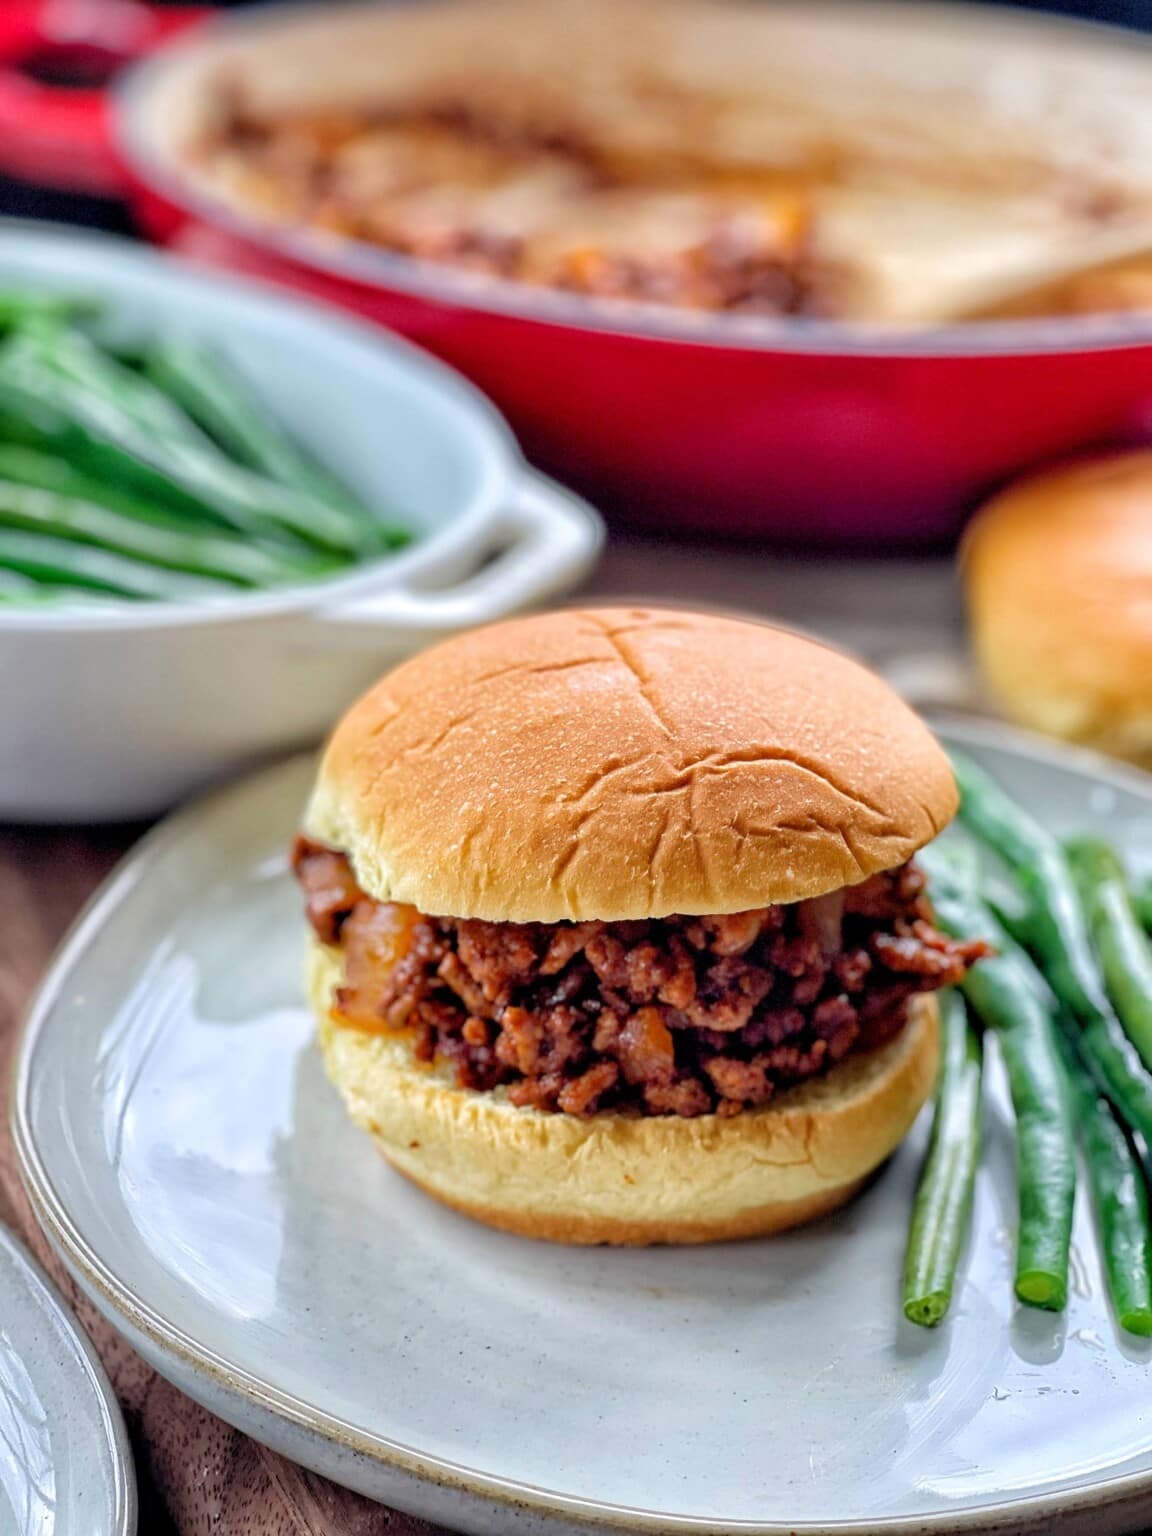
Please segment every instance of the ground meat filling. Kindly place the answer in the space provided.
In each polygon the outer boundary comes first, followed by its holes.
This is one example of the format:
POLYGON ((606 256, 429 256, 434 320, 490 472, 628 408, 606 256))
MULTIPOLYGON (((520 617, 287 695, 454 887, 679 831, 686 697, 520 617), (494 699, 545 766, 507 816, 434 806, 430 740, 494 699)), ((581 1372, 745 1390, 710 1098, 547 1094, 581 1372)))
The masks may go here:
POLYGON ((804 178, 770 169, 742 187, 726 166, 634 162, 542 124, 516 132, 449 98, 400 109, 288 113, 270 117, 232 101, 198 154, 219 186, 247 205, 282 221, 311 226, 422 260, 444 262, 477 273, 603 298, 649 301, 691 309, 757 314, 833 315, 840 306, 845 279, 840 263, 816 252, 811 190, 804 178))
POLYGON ((452 1064, 460 1085, 485 1091, 504 1084, 514 1104, 582 1116, 621 1109, 661 1115, 735 1114, 770 1100, 776 1091, 820 1074, 850 1053, 874 1048, 900 1032, 910 996, 957 983, 985 947, 952 941, 933 928, 922 872, 911 862, 828 897, 722 916, 605 923, 516 924, 426 917, 410 907, 373 901, 360 890, 345 856, 301 838, 293 850, 293 865, 305 892, 308 917, 320 940, 343 951, 345 978, 334 1005, 341 1024, 368 1031, 410 1030, 418 1059, 452 1064))

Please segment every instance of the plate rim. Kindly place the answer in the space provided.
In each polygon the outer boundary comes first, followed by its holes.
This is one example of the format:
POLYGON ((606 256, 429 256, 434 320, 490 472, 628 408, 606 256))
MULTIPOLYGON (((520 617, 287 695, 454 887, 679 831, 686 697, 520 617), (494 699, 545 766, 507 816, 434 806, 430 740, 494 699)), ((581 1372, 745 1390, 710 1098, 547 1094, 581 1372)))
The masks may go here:
MULTIPOLYGON (((191 801, 144 834, 92 895, 66 933, 32 999, 18 1044, 10 1097, 10 1123, 18 1171, 40 1225, 81 1286, 115 1324, 147 1339, 160 1358, 175 1359, 194 1378, 259 1412, 271 1414, 307 1436, 443 1490, 594 1531, 674 1532, 689 1536, 943 1536, 1072 1529, 1082 1517, 1116 1513, 1152 1497, 1152 1470, 1124 1473, 1078 1487, 986 1502, 964 1510, 860 1519, 779 1523, 754 1520, 724 1520, 637 1508, 547 1489, 422 1452, 382 1434, 372 1434, 219 1356, 152 1308, 87 1240, 54 1187, 37 1145, 30 1110, 33 1056, 72 967, 141 874, 213 806, 316 760, 313 752, 289 755, 191 801)), ((1073 768, 1147 799, 1152 812, 1152 775, 1085 747, 1067 745, 994 720, 926 710, 928 726, 958 743, 1009 750, 1048 767, 1073 768)))
POLYGON ((54 1313, 70 1344, 74 1358, 93 1391, 99 1405, 104 1435, 103 1442, 111 1468, 114 1505, 110 1536, 135 1536, 138 1524, 138 1494, 133 1456, 121 1408, 117 1397, 93 1343, 56 1283, 17 1233, 0 1223, 0 1247, 14 1262, 15 1266, 28 1272, 34 1285, 42 1294, 42 1301, 54 1313))

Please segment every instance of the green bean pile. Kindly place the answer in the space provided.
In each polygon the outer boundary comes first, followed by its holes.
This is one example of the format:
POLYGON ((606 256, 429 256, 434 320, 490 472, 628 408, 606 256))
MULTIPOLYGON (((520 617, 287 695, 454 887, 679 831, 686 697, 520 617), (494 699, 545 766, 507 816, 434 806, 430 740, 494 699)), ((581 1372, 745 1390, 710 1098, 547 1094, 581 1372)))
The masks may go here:
POLYGON ((209 598, 315 580, 385 554, 408 541, 406 531, 360 503, 336 476, 290 437, 221 357, 194 337, 161 334, 128 355, 99 341, 99 306, 44 293, 0 292, 0 607, 209 598))
POLYGON ((976 965, 962 981, 963 997, 942 1004, 944 1048, 932 1142, 914 1206, 905 1268, 904 1311, 911 1322, 938 1324, 948 1310, 966 1229, 979 1142, 980 1030, 991 1030, 1005 1063, 1016 1120, 1018 1227, 1015 1292, 1023 1304, 1060 1311, 1066 1305, 1077 1141, 1088 1176, 1109 1293, 1118 1325, 1136 1335, 1152 1335, 1152 1241, 1147 1184, 1152 1140, 1152 951, 1149 904, 1131 892, 1121 860, 1106 843, 1084 837, 1063 845, 974 764, 958 757, 953 761, 961 794, 960 823, 968 841, 947 840, 921 851, 938 925, 958 938, 986 940, 996 952, 976 965), (978 849, 995 857, 998 873, 991 877, 978 858, 978 849))

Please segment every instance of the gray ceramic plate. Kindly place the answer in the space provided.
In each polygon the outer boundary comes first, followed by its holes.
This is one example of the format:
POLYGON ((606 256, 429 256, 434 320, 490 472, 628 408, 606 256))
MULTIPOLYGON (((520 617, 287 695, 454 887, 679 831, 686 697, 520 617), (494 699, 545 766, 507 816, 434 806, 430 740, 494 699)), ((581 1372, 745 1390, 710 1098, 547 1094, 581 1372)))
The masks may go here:
MULTIPOLYGON (((435 1205, 393 1175, 346 1119, 320 1068, 301 997, 299 904, 283 859, 311 771, 298 760, 185 811, 147 840, 98 897, 66 945, 34 1013, 20 1064, 14 1115, 23 1171, 47 1230, 95 1301, 162 1373, 223 1416, 298 1460, 390 1503, 474 1532, 615 1528, 703 1533, 1024 1530, 1131 1528, 1152 1516, 1151 1347, 1119 1337, 1102 1291, 1098 1253, 1083 1201, 1076 1220, 1074 1293, 1066 1317, 1015 1311, 1012 1300, 1013 1149, 1003 1085, 994 1070, 972 1248, 949 1324, 928 1334, 901 1321, 898 1288, 907 1214, 926 1124, 863 1197, 837 1218, 781 1239, 695 1250, 619 1252, 552 1248, 489 1231, 435 1205)), ((1101 828, 1152 868, 1152 781, 1008 735, 953 730, 1055 829, 1101 828)))
POLYGON ((21 1245, 0 1226, 0 1531, 13 1536, 130 1536, 136 1527, 136 1496, 127 1439, 117 1403, 91 1345, 71 1317, 59 1293, 21 1245))

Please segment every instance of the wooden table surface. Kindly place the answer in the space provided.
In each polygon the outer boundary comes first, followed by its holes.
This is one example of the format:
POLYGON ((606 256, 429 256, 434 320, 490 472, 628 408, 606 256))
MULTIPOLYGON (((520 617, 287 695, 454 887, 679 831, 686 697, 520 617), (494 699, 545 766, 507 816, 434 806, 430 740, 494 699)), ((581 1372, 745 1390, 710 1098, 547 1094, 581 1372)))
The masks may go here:
MULTIPOLYGON (((598 602, 646 600, 741 609, 828 636, 885 665, 900 657, 947 659, 957 653, 961 631, 951 567, 947 561, 831 561, 774 558, 752 549, 673 545, 618 539, 581 595, 598 602)), ((155 1378, 96 1319, 72 1287, 66 1287, 82 1320, 95 1333, 128 1412, 142 1497, 141 1535, 216 1536, 285 1533, 290 1536, 404 1536, 431 1528, 378 1509, 294 1469, 220 1425, 155 1378)), ((11 1061, 27 1001, 62 934, 81 905, 145 828, 134 825, 93 828, 0 828, 0 1102, 6 1102, 11 1061)), ((0 1219, 25 1233, 43 1260, 48 1256, 18 1183, 6 1123, 0 1131, 0 1219)))

